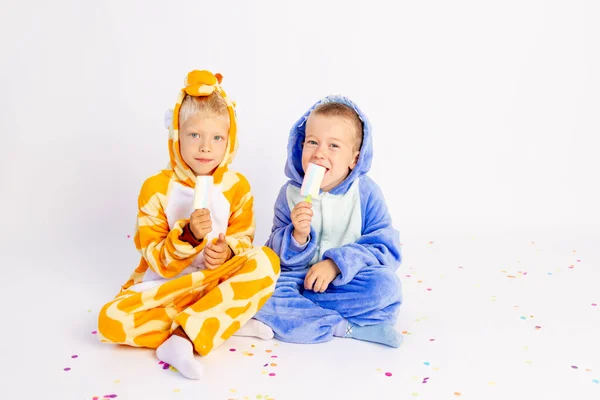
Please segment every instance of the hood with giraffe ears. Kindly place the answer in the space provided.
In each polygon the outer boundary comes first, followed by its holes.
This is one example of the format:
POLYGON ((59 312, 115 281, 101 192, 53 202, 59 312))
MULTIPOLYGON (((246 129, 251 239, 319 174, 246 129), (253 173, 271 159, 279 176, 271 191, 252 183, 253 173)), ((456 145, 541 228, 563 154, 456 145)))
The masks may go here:
POLYGON ((237 136, 236 138, 237 128, 235 106, 235 102, 229 99, 221 86, 223 77, 220 73, 214 74, 206 70, 195 70, 188 73, 187 77, 184 83, 184 87, 179 93, 175 107, 173 111, 167 111, 165 118, 165 124, 169 130, 169 146, 170 162, 169 169, 173 170, 176 179, 185 185, 191 187, 195 187, 195 174, 184 161, 181 155, 179 140, 179 112, 183 101, 186 95, 193 96, 209 96, 215 91, 219 93, 226 102, 230 121, 229 135, 226 153, 221 163, 213 173, 214 184, 221 183, 224 175, 233 159, 238 146, 237 136))

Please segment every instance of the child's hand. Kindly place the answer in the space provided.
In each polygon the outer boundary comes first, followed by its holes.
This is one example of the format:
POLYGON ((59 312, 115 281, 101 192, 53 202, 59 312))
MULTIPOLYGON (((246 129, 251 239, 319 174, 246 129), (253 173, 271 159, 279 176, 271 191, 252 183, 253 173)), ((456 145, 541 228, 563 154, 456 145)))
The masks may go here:
POLYGON ((300 244, 304 244, 308 239, 310 232, 310 226, 313 214, 312 208, 312 204, 304 201, 296 204, 294 208, 291 213, 291 219, 294 227, 293 236, 296 241, 300 244))
POLYGON ((195 239, 201 242, 207 234, 212 231, 212 223, 210 215, 210 211, 207 209, 197 209, 192 212, 189 223, 190 229, 195 239))
POLYGON ((214 241, 206 245, 204 250, 205 256, 205 264, 207 268, 212 270, 217 268, 223 264, 231 258, 233 254, 232 251, 227 244, 225 239, 225 235, 221 233, 216 241, 214 241))
POLYGON ((305 278, 304 285, 305 289, 323 293, 340 272, 338 267, 332 259, 326 259, 313 265, 310 269, 305 278))

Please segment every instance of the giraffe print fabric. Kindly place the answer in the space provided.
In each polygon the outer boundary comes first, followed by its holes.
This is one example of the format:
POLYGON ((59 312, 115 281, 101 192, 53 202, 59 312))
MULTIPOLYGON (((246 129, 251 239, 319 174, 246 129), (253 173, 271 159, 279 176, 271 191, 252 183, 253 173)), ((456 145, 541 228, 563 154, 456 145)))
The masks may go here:
POLYGON ((115 298, 102 307, 98 321, 98 336, 104 342, 157 349, 179 326, 183 329, 200 355, 205 356, 224 342, 257 313, 273 293, 280 271, 279 257, 268 247, 253 247, 255 227, 252 196, 249 183, 243 175, 228 168, 237 148, 235 105, 226 95, 220 85, 223 76, 205 71, 191 71, 179 95, 169 127, 169 145, 170 163, 167 168, 144 182, 138 200, 138 213, 134 243, 141 256, 139 264, 115 298), (230 120, 229 138, 224 159, 214 172, 209 208, 214 230, 195 246, 185 239, 185 229, 193 209, 194 173, 181 158, 178 133, 179 126, 178 113, 185 95, 206 96, 217 90, 227 103, 230 120), (234 256, 218 268, 209 271, 204 265, 204 249, 207 243, 214 240, 223 232, 234 256))

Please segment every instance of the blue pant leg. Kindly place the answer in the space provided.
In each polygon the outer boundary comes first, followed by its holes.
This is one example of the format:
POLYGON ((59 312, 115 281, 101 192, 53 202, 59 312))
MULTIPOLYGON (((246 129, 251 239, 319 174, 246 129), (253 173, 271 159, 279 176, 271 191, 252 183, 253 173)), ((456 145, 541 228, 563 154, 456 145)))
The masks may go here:
POLYGON ((401 283, 395 271, 385 266, 370 266, 363 269, 347 284, 340 286, 329 285, 328 289, 323 293, 316 293, 312 291, 306 291, 303 296, 324 308, 336 311, 350 322, 359 326, 373 325, 384 323, 395 324, 399 308, 402 302, 401 283))
POLYGON ((344 319, 338 312, 331 309, 324 309, 302 295, 304 291, 304 278, 308 269, 300 271, 292 271, 282 272, 276 284, 276 290, 254 317, 272 328, 277 339, 287 342, 298 343, 319 343, 331 340, 333 336, 333 327, 344 319))

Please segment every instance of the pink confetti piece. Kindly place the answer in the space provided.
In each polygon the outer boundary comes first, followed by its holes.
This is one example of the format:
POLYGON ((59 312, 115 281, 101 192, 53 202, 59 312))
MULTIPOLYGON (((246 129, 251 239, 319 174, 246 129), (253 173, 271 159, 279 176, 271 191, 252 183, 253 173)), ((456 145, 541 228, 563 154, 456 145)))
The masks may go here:
POLYGON ((69 371, 72 369, 68 367, 67 367, 63 369, 65 370, 63 371, 69 371))
POLYGON ((578 259, 577 262, 581 262, 582 261, 578 259))
POLYGON ((578 367, 574 365, 572 365, 571 368, 574 369, 578 369, 578 367))
POLYGON ((272 376, 276 376, 276 374, 274 373, 269 373, 269 376, 274 377, 272 376))
POLYGON ((71 358, 73 359, 78 358, 78 355, 72 355, 71 358))
POLYGON ((272 358, 278 358, 278 356, 274 355, 272 356, 270 357, 272 358))
POLYGON ((234 348, 230 348, 229 350, 230 352, 234 352, 237 350, 234 348))
POLYGON ((427 288, 427 291, 432 291, 432 289, 431 288, 427 288))
POLYGON ((595 307, 598 305, 596 303, 592 303, 591 306, 595 307))
POLYGON ((387 372, 386 371, 385 376, 390 377, 392 376, 392 373, 391 372, 387 372))
POLYGON ((129 235, 127 235, 127 238, 131 238, 131 236, 129 235))
POLYGON ((262 366, 265 367, 266 367, 270 364, 267 363, 262 366))
POLYGON ((110 399, 115 398, 118 396, 115 394, 110 394, 108 395, 104 395, 104 398, 112 398, 110 399))
POLYGON ((535 326, 535 329, 538 330, 542 328, 541 326, 535 326))
POLYGON ((434 340, 436 339, 432 338, 428 340, 431 342, 436 341, 434 340))
POLYGON ((97 331, 92 331, 91 334, 93 334, 93 335, 97 334, 97 331))
POLYGON ((464 269, 464 267, 462 266, 458 266, 459 269, 464 269))

